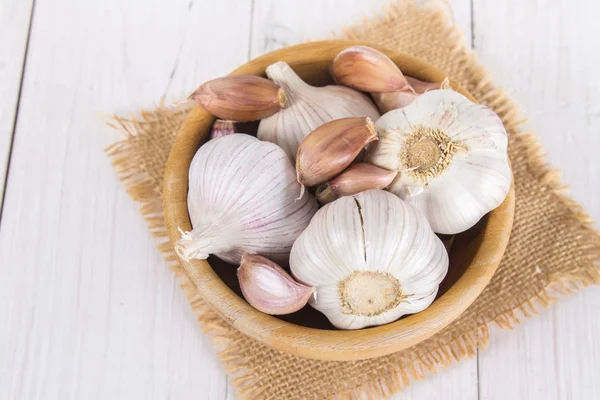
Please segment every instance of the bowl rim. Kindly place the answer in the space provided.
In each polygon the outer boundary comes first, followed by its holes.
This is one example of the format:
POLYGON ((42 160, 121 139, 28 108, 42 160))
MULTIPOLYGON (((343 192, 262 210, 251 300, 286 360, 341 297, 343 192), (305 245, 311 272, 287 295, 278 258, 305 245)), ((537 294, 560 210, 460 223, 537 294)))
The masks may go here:
MULTIPOLYGON (((311 328, 284 321, 256 310, 229 288, 217 275, 206 260, 179 260, 198 294, 225 321, 244 334, 273 348, 291 354, 314 359, 344 361, 366 359, 390 354, 412 346, 434 335, 459 317, 477 298, 491 279, 499 265, 509 240, 514 215, 515 199, 513 184, 504 202, 489 214, 488 220, 481 232, 483 238, 470 264, 459 279, 425 310, 388 324, 359 330, 330 330, 311 328)), ((164 177, 163 194, 163 205, 168 233, 172 245, 181 237, 178 229, 192 230, 187 207, 188 173, 191 160, 201 144, 205 142, 210 127, 215 118, 196 105, 188 115, 176 136, 168 158, 164 177)), ((285 61, 293 67, 331 60, 340 51, 353 45, 365 45, 378 49, 392 58, 407 75, 428 81, 441 82, 446 76, 443 72, 429 64, 408 54, 389 50, 363 41, 319 41, 289 47, 271 52, 252 60, 233 71, 231 75, 248 74, 264 75, 265 67, 276 61, 285 61)), ((474 101, 473 97, 461 86, 451 81, 453 88, 474 101)))

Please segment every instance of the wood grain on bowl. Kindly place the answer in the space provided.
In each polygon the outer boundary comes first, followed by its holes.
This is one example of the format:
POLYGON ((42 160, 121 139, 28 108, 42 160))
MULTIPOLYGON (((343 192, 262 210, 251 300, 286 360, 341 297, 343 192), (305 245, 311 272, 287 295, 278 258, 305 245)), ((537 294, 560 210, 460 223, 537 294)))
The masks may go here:
MULTIPOLYGON (((328 325, 313 323, 312 319, 317 318, 314 310, 303 310, 297 315, 281 319, 257 311, 225 283, 207 261, 196 260, 181 262, 202 298, 226 321, 248 336, 278 350, 304 357, 327 360, 356 360, 386 355, 404 349, 430 337, 456 319, 477 297, 485 287, 498 267, 509 240, 514 214, 514 188, 511 189, 504 202, 487 216, 473 229, 455 237, 450 258, 450 271, 440 290, 440 295, 429 308, 417 314, 411 315, 389 324, 355 331, 314 328, 328 325)), ((180 237, 178 229, 191 230, 187 206, 188 169, 195 152, 207 138, 214 118, 198 106, 192 109, 175 139, 166 168, 163 197, 166 221, 171 241, 175 243, 180 237)), ((250 74, 264 76, 265 67, 277 61, 285 61, 306 81, 314 86, 333 83, 329 71, 333 58, 342 50, 350 46, 369 43, 346 41, 323 41, 294 46, 270 53, 253 60, 237 69, 231 74, 250 74)), ((387 50, 378 46, 372 46, 388 55, 405 74, 427 82, 441 82, 447 77, 442 71, 412 56, 387 50)), ((474 101, 473 97, 457 84, 451 81, 453 88, 474 101)), ((218 268, 236 268, 219 262, 218 268)))

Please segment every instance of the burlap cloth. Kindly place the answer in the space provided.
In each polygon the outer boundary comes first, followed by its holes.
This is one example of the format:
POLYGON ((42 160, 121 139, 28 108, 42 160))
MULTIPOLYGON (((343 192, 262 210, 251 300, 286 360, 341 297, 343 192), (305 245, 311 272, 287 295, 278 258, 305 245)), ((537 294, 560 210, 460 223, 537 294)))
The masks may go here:
POLYGON ((241 398, 290 399, 381 397, 391 394, 410 384, 411 379, 419 379, 462 358, 475 355, 477 348, 485 345, 489 339, 488 327, 492 322, 508 329, 517 324, 520 316, 531 317, 539 306, 547 306, 555 299, 554 294, 566 294, 589 284, 600 282, 600 237, 592 228, 590 219, 579 205, 565 195, 557 173, 544 162, 541 148, 533 135, 518 128, 522 123, 517 105, 490 81, 469 50, 465 49, 461 36, 442 10, 430 7, 418 8, 409 0, 401 0, 392 5, 383 18, 367 21, 342 33, 339 37, 367 41, 412 54, 435 65, 461 84, 480 102, 492 108, 502 119, 509 133, 509 152, 513 167, 516 190, 516 213, 510 243, 498 271, 485 291, 459 319, 435 336, 409 349, 388 356, 357 362, 327 362, 304 359, 275 351, 243 335, 221 320, 203 301, 178 263, 167 237, 160 197, 164 168, 172 141, 187 112, 185 108, 160 107, 131 118, 115 117, 109 124, 125 133, 126 138, 106 149, 128 193, 141 204, 141 211, 147 220, 151 233, 161 241, 159 248, 175 273, 205 333, 213 338, 220 358, 241 398))

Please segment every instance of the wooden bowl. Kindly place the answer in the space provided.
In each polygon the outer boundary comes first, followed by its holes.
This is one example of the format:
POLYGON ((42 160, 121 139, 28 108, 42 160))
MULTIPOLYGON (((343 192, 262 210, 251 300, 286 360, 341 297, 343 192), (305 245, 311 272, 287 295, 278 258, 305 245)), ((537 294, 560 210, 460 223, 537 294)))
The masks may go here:
MULTIPOLYGON (((235 268, 214 257, 207 261, 195 260, 188 262, 180 260, 203 299, 227 322, 243 333, 275 349, 303 357, 326 360, 357 360, 386 355, 412 346, 432 336, 456 319, 480 294, 496 271, 508 243, 514 215, 514 190, 512 187, 506 200, 471 229, 455 237, 450 257, 449 273, 442 284, 437 298, 430 307, 419 313, 407 316, 387 325, 351 331, 336 330, 324 316, 309 306, 291 316, 275 317, 261 313, 249 305, 240 294, 235 268)), ((180 237, 178 226, 185 231, 192 229, 187 209, 188 172, 191 161, 197 150, 206 140, 214 118, 197 105, 192 109, 175 139, 166 168, 163 193, 165 216, 171 242, 176 243, 180 237)), ((342 50, 350 46, 368 43, 343 41, 324 41, 299 45, 275 51, 253 60, 234 71, 231 75, 250 74, 265 76, 265 67, 277 61, 285 61, 308 83, 319 86, 332 82, 329 71, 333 58, 342 50)), ((441 82, 447 75, 415 57, 370 45, 387 54, 407 75, 426 81, 441 82)), ((471 95, 452 82, 454 88, 474 101, 471 95)))

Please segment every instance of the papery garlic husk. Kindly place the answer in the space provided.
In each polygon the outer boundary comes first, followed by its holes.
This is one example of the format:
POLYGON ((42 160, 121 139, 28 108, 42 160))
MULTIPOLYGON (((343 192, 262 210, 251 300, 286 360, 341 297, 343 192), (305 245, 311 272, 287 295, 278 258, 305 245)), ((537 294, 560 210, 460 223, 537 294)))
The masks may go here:
POLYGON ((309 300, 309 304, 325 315, 333 325, 341 329, 355 329, 392 322, 404 315, 422 311, 432 303, 448 270, 448 256, 442 243, 433 232, 424 216, 415 208, 388 192, 381 190, 368 190, 352 196, 346 196, 324 206, 315 215, 306 229, 295 242, 290 257, 290 265, 293 276, 299 281, 314 288, 316 294, 309 300))
POLYGON ((315 193, 317 199, 320 204, 326 204, 340 197, 354 194, 371 189, 383 189, 390 185, 397 174, 397 171, 389 171, 367 163, 353 163, 338 176, 327 182, 318 186, 315 193))
POLYGON ((499 206, 505 198, 511 186, 511 173, 507 153, 507 134, 500 118, 489 108, 472 102, 462 95, 452 90, 433 90, 420 95, 414 102, 404 108, 388 112, 375 123, 381 139, 368 148, 366 161, 385 169, 398 171, 398 175, 388 190, 416 207, 424 213, 436 233, 455 234, 469 229, 487 213, 499 206))
POLYGON ((215 139, 224 136, 232 134, 237 133, 236 121, 226 120, 219 120, 214 121, 210 134, 210 140, 215 139))
POLYGON ((221 119, 237 121, 250 121, 257 120, 271 116, 286 105, 286 99, 284 91, 274 83, 264 78, 252 75, 240 75, 236 76, 228 76, 212 80, 202 85, 189 97, 211 114, 221 119))
POLYGON ((230 263, 239 264, 243 253, 260 254, 282 265, 287 265, 290 250, 294 241, 307 225, 318 208, 314 196, 307 194, 302 199, 296 200, 301 187, 296 180, 295 170, 284 151, 273 143, 263 142, 247 134, 232 134, 207 142, 197 151, 190 166, 189 175, 188 208, 193 230, 189 232, 182 232, 182 237, 175 246, 176 253, 186 261, 193 258, 206 259, 210 253, 230 263))
POLYGON ((367 46, 352 46, 340 52, 333 61, 332 68, 332 74, 336 83, 363 91, 368 92, 386 92, 411 91, 410 85, 406 78, 394 62, 387 56, 379 51, 367 46))
POLYGON ((324 182, 342 172, 356 157, 367 144, 378 139, 372 119, 368 118, 344 118, 331 121, 314 130, 303 140, 298 149, 296 160, 297 180, 303 185, 311 187, 324 182))
POLYGON ((287 100, 286 107, 275 114, 261 121, 257 133, 259 139, 275 143, 285 150, 291 160, 295 162, 298 147, 306 135, 325 123, 337 119, 348 117, 368 117, 374 120, 379 117, 379 113, 369 98, 361 93, 349 88, 337 86, 314 87, 307 84, 284 62, 278 62, 266 68, 267 76, 284 90, 287 100))
POLYGON ((313 288, 296 282, 287 272, 274 262, 262 256, 253 254, 243 254, 241 264, 237 271, 238 278, 243 296, 253 307, 262 312, 273 315, 283 315, 295 312, 304 307, 313 293, 313 288))

